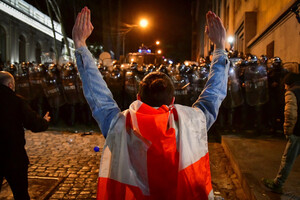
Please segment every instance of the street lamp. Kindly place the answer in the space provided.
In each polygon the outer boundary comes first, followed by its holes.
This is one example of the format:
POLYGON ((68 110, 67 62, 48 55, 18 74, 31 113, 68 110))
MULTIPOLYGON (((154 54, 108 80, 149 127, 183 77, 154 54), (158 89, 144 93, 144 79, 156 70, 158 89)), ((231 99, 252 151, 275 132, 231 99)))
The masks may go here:
POLYGON ((156 45, 160 45, 160 41, 157 40, 156 43, 156 45))
POLYGON ((140 21, 139 25, 133 24, 134 25, 126 24, 124 25, 128 28, 127 30, 123 32, 123 53, 124 57, 126 56, 125 49, 125 41, 127 33, 128 33, 135 28, 139 27, 139 26, 143 28, 146 28, 148 25, 148 20, 144 19, 140 20, 140 21))
POLYGON ((227 39, 227 40, 230 45, 230 50, 234 49, 233 48, 234 38, 233 36, 229 36, 227 39))
POLYGON ((144 19, 140 20, 140 25, 143 29, 144 28, 148 26, 148 20, 144 19))

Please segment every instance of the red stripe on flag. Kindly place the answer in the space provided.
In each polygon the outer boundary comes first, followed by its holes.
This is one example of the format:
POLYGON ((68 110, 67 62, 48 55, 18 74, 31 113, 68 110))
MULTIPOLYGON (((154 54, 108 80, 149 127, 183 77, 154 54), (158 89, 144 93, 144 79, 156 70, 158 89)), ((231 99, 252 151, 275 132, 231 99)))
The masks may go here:
POLYGON ((136 116, 140 132, 142 136, 151 142, 151 146, 149 148, 147 152, 147 162, 148 180, 151 199, 162 199, 166 200, 169 199, 171 200, 176 199, 177 181, 178 169, 178 165, 179 155, 177 151, 176 142, 175 129, 173 128, 168 129, 169 110, 167 106, 163 106, 158 109, 155 109, 143 103, 137 112, 136 111, 136 116))
POLYGON ((98 179, 98 183, 97 200, 145 200, 149 199, 149 198, 143 195, 141 190, 137 187, 125 184, 108 178, 99 177, 98 179))
POLYGON ((177 200, 190 199, 188 200, 199 199, 204 200, 208 199, 208 195, 212 189, 211 180, 210 168, 209 161, 209 155, 208 153, 198 161, 184 169, 179 172, 178 177, 178 181, 177 200))

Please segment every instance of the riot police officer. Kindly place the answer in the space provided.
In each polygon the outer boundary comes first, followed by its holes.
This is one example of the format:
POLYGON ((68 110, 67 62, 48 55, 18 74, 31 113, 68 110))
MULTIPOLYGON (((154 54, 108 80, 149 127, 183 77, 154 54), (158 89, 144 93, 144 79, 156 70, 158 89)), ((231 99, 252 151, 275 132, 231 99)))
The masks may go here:
POLYGON ((284 87, 282 83, 283 78, 288 72, 287 70, 282 67, 282 62, 280 58, 278 57, 274 57, 269 60, 267 64, 268 66, 268 80, 269 92, 270 100, 268 104, 269 104, 269 110, 268 123, 270 127, 270 131, 282 130, 283 121, 284 117, 283 115, 284 111, 284 87))
POLYGON ((263 125, 263 119, 264 119, 262 110, 262 106, 269 100, 268 89, 268 82, 267 71, 264 65, 260 65, 256 56, 250 55, 249 54, 247 67, 245 69, 244 76, 245 94, 246 102, 250 107, 251 112, 248 113, 252 114, 251 118, 254 119, 254 127, 259 131, 260 131, 264 128, 263 125))
POLYGON ((32 96, 31 93, 32 93, 29 81, 29 69, 28 65, 30 65, 30 63, 28 63, 22 62, 18 69, 16 74, 15 75, 16 93, 22 96, 29 102, 32 100, 32 96))
POLYGON ((208 78, 209 71, 208 67, 206 63, 203 63, 199 65, 201 66, 191 66, 192 72, 191 70, 191 74, 189 77, 190 85, 191 89, 190 98, 190 104, 192 104, 198 99, 199 95, 202 91, 203 90, 208 78))
POLYGON ((128 108, 131 103, 136 100, 136 96, 138 92, 139 84, 142 79, 142 78, 138 70, 138 65, 137 63, 133 63, 129 66, 131 67, 126 71, 125 76, 125 81, 124 85, 125 91, 125 96, 126 98, 124 100, 125 108, 128 108))
POLYGON ((122 111, 124 108, 124 75, 122 71, 121 70, 120 64, 116 63, 113 66, 112 72, 109 75, 107 79, 107 84, 109 88, 112 93, 114 98, 121 109, 122 111))
POLYGON ((42 64, 28 63, 29 74, 29 78, 30 86, 32 90, 32 98, 31 105, 35 111, 36 110, 39 114, 41 117, 43 112, 44 114, 45 106, 45 97, 42 84, 44 78, 47 71, 48 70, 46 66, 42 64))
POLYGON ((69 114, 67 114, 67 120, 68 124, 73 125, 75 124, 75 107, 80 101, 76 86, 77 72, 77 71, 74 64, 75 63, 69 62, 64 65, 63 66, 61 72, 61 79, 64 93, 66 102, 68 105, 69 114))
POLYGON ((237 55, 233 54, 232 53, 232 57, 229 58, 230 64, 229 70, 228 73, 228 78, 227 95, 222 104, 222 108, 221 110, 224 114, 219 115, 221 119, 222 115, 224 117, 222 126, 223 125, 224 127, 225 121, 226 121, 229 129, 234 130, 240 128, 238 125, 241 124, 236 121, 238 117, 236 116, 238 108, 239 110, 242 105, 243 105, 244 101, 242 89, 242 85, 239 78, 240 71, 240 67, 239 63, 240 63, 242 59, 241 58, 237 58, 237 55))
POLYGON ((171 79, 173 82, 175 90, 174 93, 175 99, 175 103, 186 105, 190 105, 189 95, 190 89, 190 83, 187 74, 189 71, 185 65, 186 64, 178 64, 176 70, 176 72, 171 75, 171 79))
POLYGON ((57 64, 51 63, 46 63, 47 68, 48 68, 47 72, 43 81, 43 85, 44 93, 47 99, 49 105, 52 111, 52 122, 53 124, 57 124, 59 120, 59 115, 61 106, 63 106, 66 102, 65 98, 64 97, 62 85, 60 75, 59 67, 57 64))

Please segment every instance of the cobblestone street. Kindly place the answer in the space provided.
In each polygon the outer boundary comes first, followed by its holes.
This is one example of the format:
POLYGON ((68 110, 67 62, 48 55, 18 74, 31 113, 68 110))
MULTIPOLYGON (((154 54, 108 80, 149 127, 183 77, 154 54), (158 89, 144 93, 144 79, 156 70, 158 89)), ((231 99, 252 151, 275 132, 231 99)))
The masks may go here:
POLYGON ((242 200, 246 200, 247 198, 241 186, 240 182, 231 165, 225 153, 221 144, 219 143, 209 143, 210 166, 211 168, 212 182, 215 195, 216 196, 220 196, 227 200, 238 200, 238 199, 242 200))
POLYGON ((26 135, 27 144, 26 145, 30 161, 29 176, 54 177, 63 177, 64 179, 51 196, 50 199, 96 199, 97 181, 100 159, 100 152, 95 152, 93 147, 98 146, 102 148, 105 140, 101 134, 94 133, 91 135, 84 135, 83 133, 53 132, 33 133, 27 130, 26 135))
MULTIPOLYGON (((104 137, 98 133, 94 133, 90 135, 86 135, 83 133, 76 133, 53 131, 48 131, 40 133, 33 133, 26 130, 26 147, 30 161, 29 172, 29 177, 61 177, 63 181, 48 195, 49 199, 95 199, 96 197, 98 170, 99 172, 100 153, 104 144, 104 137), (100 146, 100 152, 94 152, 94 146, 100 146)), ((231 167, 222 147, 220 143, 209 143, 213 188, 216 196, 221 196, 227 199, 246 199, 242 190, 239 182, 231 167)))

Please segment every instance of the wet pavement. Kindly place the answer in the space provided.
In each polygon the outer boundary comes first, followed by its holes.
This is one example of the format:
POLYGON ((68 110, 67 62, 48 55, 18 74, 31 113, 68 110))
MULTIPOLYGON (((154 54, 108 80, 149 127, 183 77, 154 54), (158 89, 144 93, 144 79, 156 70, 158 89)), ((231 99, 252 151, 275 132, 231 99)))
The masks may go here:
MULTIPOLYGON (((33 133, 30 131, 26 131, 26 147, 30 162, 28 176, 33 180, 29 180, 29 191, 32 199, 96 199, 97 183, 101 151, 104 144, 104 138, 100 133, 94 132, 92 134, 80 132, 75 133, 63 131, 63 132, 54 130, 38 133, 33 133), (100 146, 100 152, 94 152, 94 146, 100 146), (46 196, 40 194, 43 189, 46 196), (55 179, 58 181, 48 182, 55 179)), ((225 199, 247 199, 243 191, 237 176, 230 164, 220 143, 209 143, 210 159, 213 188, 216 196, 221 196, 225 199)), ((0 194, 0 199, 13 199, 9 187, 4 187, 0 194)))
POLYGON ((281 157, 284 151, 286 143, 287 142, 283 135, 278 136, 270 135, 254 136, 250 137, 246 135, 235 136, 227 135, 222 137, 222 145, 237 175, 242 184, 244 190, 246 194, 250 199, 267 200, 287 199, 292 200, 300 200, 300 158, 297 159, 287 180, 283 187, 283 194, 276 194, 265 188, 261 181, 262 178, 274 179, 280 166, 281 157))

